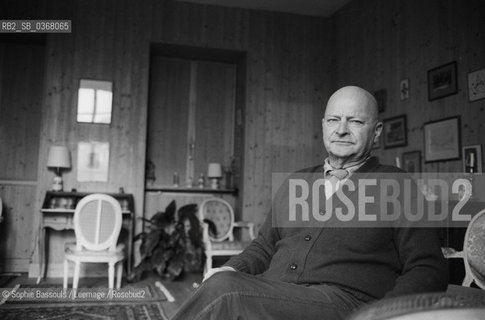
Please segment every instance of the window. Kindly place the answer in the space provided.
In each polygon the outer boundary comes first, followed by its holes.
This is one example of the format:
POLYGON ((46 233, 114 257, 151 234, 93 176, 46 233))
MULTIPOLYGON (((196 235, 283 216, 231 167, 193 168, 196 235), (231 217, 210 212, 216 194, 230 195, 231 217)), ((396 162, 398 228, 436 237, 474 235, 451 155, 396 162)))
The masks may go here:
POLYGON ((78 99, 77 122, 88 123, 92 123, 111 124, 112 99, 113 94, 112 87, 112 82, 108 81, 86 80, 80 80, 80 85, 78 95, 78 99))

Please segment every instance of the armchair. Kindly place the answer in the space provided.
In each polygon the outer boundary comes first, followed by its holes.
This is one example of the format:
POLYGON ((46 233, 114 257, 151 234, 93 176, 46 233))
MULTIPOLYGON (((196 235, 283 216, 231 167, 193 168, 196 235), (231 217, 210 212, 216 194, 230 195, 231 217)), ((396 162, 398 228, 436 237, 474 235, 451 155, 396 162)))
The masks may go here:
POLYGON ((485 208, 475 215, 468 225, 465 235, 463 247, 463 251, 457 251, 452 248, 442 248, 445 258, 460 258, 464 260, 465 270, 465 277, 462 285, 469 287, 473 281, 481 288, 485 290, 485 208))
POLYGON ((204 270, 204 274, 212 268, 212 259, 216 256, 232 256, 241 253, 246 246, 251 242, 249 241, 238 241, 234 239, 233 232, 234 228, 248 228, 250 241, 254 239, 254 223, 240 221, 236 222, 233 209, 227 201, 219 198, 209 198, 202 202, 199 208, 198 214, 203 226, 203 240, 205 248, 206 260, 204 270), (210 230, 209 224, 216 230, 210 230))

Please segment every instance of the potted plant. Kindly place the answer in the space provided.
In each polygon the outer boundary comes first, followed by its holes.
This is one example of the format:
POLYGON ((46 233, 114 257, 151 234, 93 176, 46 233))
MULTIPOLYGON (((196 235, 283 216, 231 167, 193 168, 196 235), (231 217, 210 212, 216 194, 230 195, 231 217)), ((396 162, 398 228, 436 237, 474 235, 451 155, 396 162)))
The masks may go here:
POLYGON ((151 271, 155 271, 161 276, 172 279, 177 279, 185 272, 200 271, 202 267, 203 245, 200 223, 197 217, 197 204, 192 204, 181 207, 177 213, 175 201, 172 201, 166 208, 164 212, 158 212, 150 219, 143 219, 148 225, 148 230, 137 235, 134 240, 141 240, 140 252, 141 256, 141 261, 128 278, 129 281, 136 281, 140 280, 144 272, 151 271))

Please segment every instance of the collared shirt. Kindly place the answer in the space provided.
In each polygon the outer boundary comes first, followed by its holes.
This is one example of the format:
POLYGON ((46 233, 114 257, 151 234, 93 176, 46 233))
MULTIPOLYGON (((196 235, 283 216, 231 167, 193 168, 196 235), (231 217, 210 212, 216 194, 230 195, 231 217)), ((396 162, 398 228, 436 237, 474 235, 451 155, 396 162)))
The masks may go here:
POLYGON ((331 171, 337 169, 333 167, 332 167, 329 161, 329 160, 328 156, 324 161, 323 170, 324 168, 324 175, 326 180, 330 181, 330 183, 331 187, 327 187, 323 190, 325 190, 325 196, 327 200, 339 189, 341 184, 342 184, 357 170, 371 157, 369 156, 364 160, 360 162, 355 165, 349 167, 343 168, 341 168, 345 170, 349 173, 348 174, 345 178, 340 180, 335 179, 331 179, 335 181, 335 182, 331 181, 328 177, 328 173, 331 171))

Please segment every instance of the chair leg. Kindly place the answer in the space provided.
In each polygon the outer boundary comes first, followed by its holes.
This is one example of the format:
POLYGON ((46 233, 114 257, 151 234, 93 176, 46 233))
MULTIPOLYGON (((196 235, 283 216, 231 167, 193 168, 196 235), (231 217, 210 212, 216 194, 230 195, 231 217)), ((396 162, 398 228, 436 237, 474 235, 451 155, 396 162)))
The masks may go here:
POLYGON ((211 270, 212 268, 212 256, 210 255, 206 255, 206 262, 205 267, 204 274, 211 270))
POLYGON ((73 281, 73 289, 77 289, 78 287, 80 272, 80 263, 79 261, 75 261, 75 265, 73 281))
POLYGON ((463 281, 462 286, 469 287, 470 287, 472 282, 473 282, 473 277, 468 273, 470 272, 466 271, 464 280, 463 281))
POLYGON ((108 272, 109 276, 109 288, 112 289, 114 288, 114 263, 112 262, 109 263, 109 268, 108 272))
POLYGON ((116 283, 116 288, 119 289, 120 289, 122 280, 123 268, 123 261, 119 261, 117 264, 116 269, 117 267, 117 273, 116 278, 117 276, 116 283))
POLYGON ((64 259, 64 270, 63 287, 65 289, 67 289, 68 285, 68 260, 66 259, 64 259))

